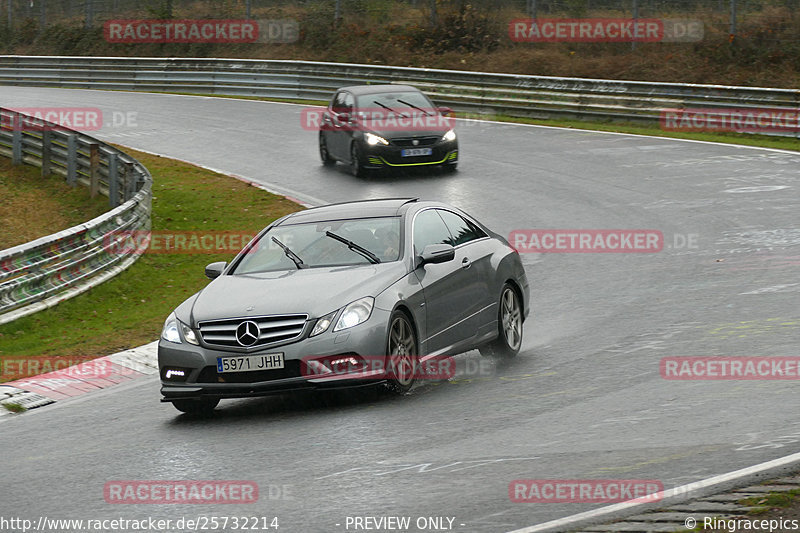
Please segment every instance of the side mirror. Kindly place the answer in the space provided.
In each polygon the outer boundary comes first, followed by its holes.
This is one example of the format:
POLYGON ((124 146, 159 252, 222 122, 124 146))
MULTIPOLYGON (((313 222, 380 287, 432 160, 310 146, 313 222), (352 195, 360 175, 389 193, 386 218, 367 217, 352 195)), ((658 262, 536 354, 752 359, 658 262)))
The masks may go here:
POLYGON ((453 118, 455 118, 455 113, 453 109, 449 107, 439 107, 438 110, 439 111, 441 115, 453 118))
POLYGON ((212 280, 220 276, 226 267, 228 262, 222 261, 220 262, 215 262, 210 264, 205 267, 205 275, 208 279, 212 280))
POLYGON ((419 257, 418 267, 427 264, 435 264, 447 262, 453 260, 455 256, 455 251, 453 246, 448 244, 432 244, 425 247, 419 257))

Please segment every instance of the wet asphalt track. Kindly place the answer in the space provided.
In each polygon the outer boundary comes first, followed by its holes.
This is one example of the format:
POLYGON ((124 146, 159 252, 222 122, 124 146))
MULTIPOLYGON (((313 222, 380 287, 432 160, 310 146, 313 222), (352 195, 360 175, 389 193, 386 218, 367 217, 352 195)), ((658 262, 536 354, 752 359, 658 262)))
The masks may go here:
POLYGON ((660 379, 659 359, 674 355, 797 355, 800 344, 800 154, 652 138, 488 123, 460 124, 461 164, 457 174, 420 173, 392 178, 359 179, 317 163, 316 134, 299 128, 301 106, 180 96, 6 87, 0 89, 0 106, 98 106, 109 119, 114 111, 136 113, 136 125, 103 128, 93 135, 108 141, 183 159, 246 177, 302 199, 328 202, 377 197, 416 195, 457 204, 503 234, 523 228, 637 228, 662 230, 666 247, 658 254, 524 254, 533 302, 533 316, 525 325, 524 353, 510 363, 496 364, 472 352, 458 356, 461 378, 442 383, 426 383, 404 398, 295 396, 223 402, 212 420, 193 420, 158 402, 158 380, 149 378, 0 421, 1 516, 67 518, 172 518, 205 516, 277 516, 283 532, 344 532, 347 516, 453 517, 455 532, 506 531, 587 510, 600 504, 519 504, 510 502, 507 488, 513 479, 623 478, 660 480, 668 488, 800 451, 800 395, 793 381, 678 382, 660 379), (108 480, 220 479, 253 480, 262 488, 258 503, 247 505, 112 505, 104 502, 103 487, 108 480), (675 247, 691 235, 696 247, 675 247), (479 377, 464 374, 480 367, 479 377))

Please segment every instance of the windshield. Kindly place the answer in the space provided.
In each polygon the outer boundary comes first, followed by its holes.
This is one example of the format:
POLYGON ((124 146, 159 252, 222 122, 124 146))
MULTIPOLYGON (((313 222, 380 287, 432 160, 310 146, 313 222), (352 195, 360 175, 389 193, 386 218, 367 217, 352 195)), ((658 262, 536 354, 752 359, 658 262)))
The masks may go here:
POLYGON ((383 93, 365 95, 358 97, 358 111, 362 113, 367 113, 368 116, 376 116, 383 117, 390 114, 410 116, 421 114, 426 114, 430 115, 436 113, 434 106, 426 96, 420 92, 412 91, 405 91, 401 92, 383 93))
POLYGON ((400 252, 400 217, 382 217, 374 218, 343 220, 276 226, 262 236, 236 266, 232 273, 244 274, 298 269, 298 266, 290 255, 294 254, 306 268, 368 264, 372 262, 367 256, 349 248, 347 244, 330 237, 326 232, 331 232, 371 252, 382 262, 399 260, 400 252), (289 249, 288 256, 282 245, 289 249))

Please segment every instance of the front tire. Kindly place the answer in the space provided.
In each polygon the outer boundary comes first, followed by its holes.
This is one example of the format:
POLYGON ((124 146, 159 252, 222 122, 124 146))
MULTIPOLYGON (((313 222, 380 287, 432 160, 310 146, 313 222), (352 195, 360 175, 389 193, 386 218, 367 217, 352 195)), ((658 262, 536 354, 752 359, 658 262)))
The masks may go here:
POLYGON ((517 355, 521 347, 523 331, 522 309, 518 294, 511 284, 505 283, 500 295, 498 314, 498 337, 493 341, 479 348, 481 354, 485 356, 491 356, 504 359, 510 359, 517 355))
POLYGON ((415 368, 418 355, 417 348, 417 343, 415 331, 407 315, 401 311, 395 310, 390 319, 387 339, 388 369, 388 380, 385 388, 393 394, 401 395, 410 390, 415 381, 415 368))
POLYGON ((337 162, 331 157, 327 148, 327 144, 323 133, 320 131, 319 138, 319 150, 321 161, 324 166, 332 166, 337 162))
POLYGON ((193 415, 209 415, 216 407, 220 400, 218 399, 203 399, 199 400, 175 400, 172 402, 174 407, 181 412, 193 415))
POLYGON ((368 171, 362 166, 360 150, 357 143, 353 142, 351 146, 351 165, 350 169, 353 176, 361 178, 366 177, 368 171))

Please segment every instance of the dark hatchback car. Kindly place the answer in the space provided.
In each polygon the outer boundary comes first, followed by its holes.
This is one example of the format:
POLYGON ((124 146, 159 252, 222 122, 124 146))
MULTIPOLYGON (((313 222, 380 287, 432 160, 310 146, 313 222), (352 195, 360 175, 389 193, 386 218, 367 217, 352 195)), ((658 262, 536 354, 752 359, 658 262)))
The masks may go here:
POLYGON ((440 166, 449 170, 455 170, 458 162, 458 142, 454 127, 453 110, 445 107, 436 108, 428 97, 413 86, 403 85, 345 86, 336 92, 322 116, 319 137, 319 151, 323 164, 332 165, 339 161, 349 165, 353 175, 360 176, 371 170, 434 166, 440 166))
POLYGON ((529 286, 520 258, 507 241, 462 211, 442 203, 405 198, 360 201, 314 208, 290 214, 270 224, 229 263, 213 263, 205 269, 212 282, 178 306, 166 321, 157 347, 163 399, 184 412, 211 411, 222 398, 240 398, 300 389, 384 384, 392 392, 406 392, 420 375, 395 371, 424 365, 437 358, 477 348, 485 355, 512 357, 521 349, 523 324, 529 309, 529 286), (374 366, 375 359, 387 362, 382 369, 374 366))

